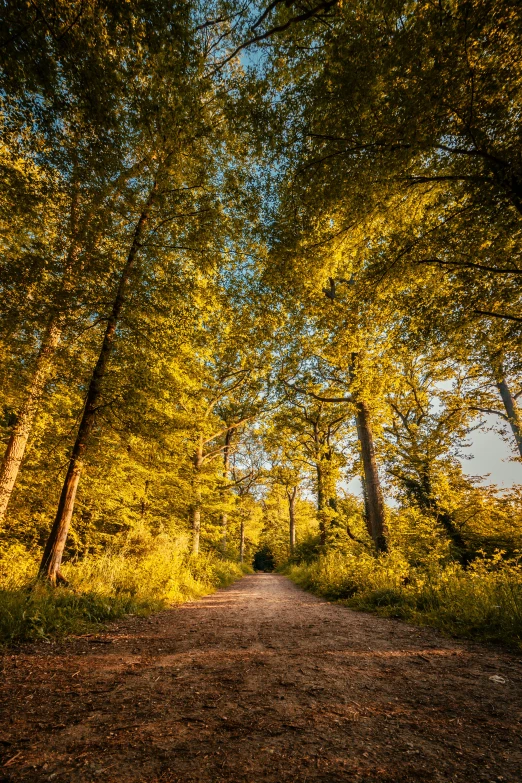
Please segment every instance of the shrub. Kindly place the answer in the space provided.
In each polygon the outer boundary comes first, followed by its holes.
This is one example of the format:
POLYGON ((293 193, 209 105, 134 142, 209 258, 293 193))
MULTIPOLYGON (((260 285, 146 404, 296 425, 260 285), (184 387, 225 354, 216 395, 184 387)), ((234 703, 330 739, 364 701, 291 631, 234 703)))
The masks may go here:
POLYGON ((329 599, 344 601, 353 608, 372 611, 385 616, 393 616, 438 628, 448 634, 504 643, 516 648, 522 647, 522 565, 518 557, 505 559, 503 551, 490 556, 481 555, 467 570, 452 562, 427 561, 420 567, 413 567, 396 551, 377 558, 364 554, 357 555, 332 551, 316 559, 315 563, 291 566, 287 573, 299 585, 329 599))
POLYGON ((0 645, 38 639, 47 639, 72 633, 80 633, 127 614, 145 614, 173 603, 178 603, 205 595, 240 578, 249 569, 231 561, 221 559, 211 554, 204 554, 194 557, 187 553, 187 540, 183 537, 173 537, 166 534, 153 535, 145 528, 133 532, 108 549, 100 556, 92 555, 64 564, 63 572, 69 582, 69 587, 54 589, 35 580, 40 553, 27 550, 18 544, 0 551, 0 645))

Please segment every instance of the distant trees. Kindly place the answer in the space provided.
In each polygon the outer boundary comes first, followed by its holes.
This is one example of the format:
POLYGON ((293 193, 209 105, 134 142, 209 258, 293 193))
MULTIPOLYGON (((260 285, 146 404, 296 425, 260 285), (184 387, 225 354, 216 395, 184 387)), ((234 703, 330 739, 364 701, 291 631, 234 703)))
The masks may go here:
POLYGON ((240 7, 218 0, 204 7, 138 0, 92 4, 46 1, 3 11, 5 35, 0 51, 3 139, 0 149, 0 370, 3 391, 0 425, 5 451, 0 468, 0 524, 7 539, 43 548, 40 574, 55 584, 63 580, 59 566, 67 552, 99 551, 114 537, 138 524, 182 531, 195 558, 203 548, 245 560, 260 540, 277 564, 299 553, 305 528, 318 549, 349 546, 384 557, 399 541, 397 514, 420 519, 464 566, 472 561, 490 514, 507 530, 507 502, 478 488, 463 472, 459 452, 467 436, 489 413, 522 458, 520 305, 522 182, 520 129, 520 11, 497 0, 416 5, 323 2, 303 10, 289 2, 240 7), (247 68, 238 53, 259 43, 258 55, 247 68), (363 500, 350 498, 346 483, 358 476, 363 500), (399 512, 385 504, 393 495, 399 512))

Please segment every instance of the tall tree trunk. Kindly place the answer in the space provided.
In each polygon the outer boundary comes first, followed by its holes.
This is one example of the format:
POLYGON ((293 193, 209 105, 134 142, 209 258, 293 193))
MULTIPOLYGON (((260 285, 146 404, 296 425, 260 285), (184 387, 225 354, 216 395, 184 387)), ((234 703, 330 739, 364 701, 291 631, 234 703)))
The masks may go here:
POLYGON ((240 526, 240 563, 243 564, 244 560, 245 538, 245 531, 244 520, 241 515, 240 526))
MULTIPOLYGON (((230 446, 233 438, 234 430, 228 429, 225 435, 225 447, 223 453, 223 477, 226 483, 228 479, 230 459, 230 446)), ((225 554, 227 549, 228 515, 225 511, 221 515, 222 539, 222 546, 223 554, 225 554)), ((222 492, 222 501, 224 501, 225 496, 225 492, 222 492)))
POLYGON ((193 555, 198 555, 200 543, 201 517, 201 469, 203 462, 203 439, 201 435, 193 459, 194 473, 193 500, 191 510, 192 540, 192 549, 193 555))
POLYGON ((54 356, 61 337, 64 324, 64 315, 62 299, 71 289, 71 271, 76 263, 80 249, 78 238, 78 216, 79 192, 75 186, 72 196, 70 214, 70 244, 65 263, 61 285, 53 313, 49 318, 36 359, 34 370, 25 398, 19 410, 0 468, 0 524, 3 522, 24 456, 27 444, 46 384, 52 372, 54 356))
POLYGON ((83 460, 89 436, 93 428, 101 392, 101 387, 106 371, 107 365, 112 349, 118 323, 126 298, 129 281, 141 243, 144 228, 149 218, 150 210, 157 193, 157 183, 154 182, 145 205, 136 225, 130 249, 120 277, 117 291, 108 320, 100 353, 91 378, 75 443, 72 451, 53 526, 44 550, 39 573, 49 579, 52 584, 65 581, 60 572, 60 568, 73 512, 77 490, 83 466, 83 460))
POLYGON ((360 443, 364 477, 365 498, 369 527, 375 547, 378 552, 386 552, 388 548, 385 532, 385 523, 384 502, 376 463, 370 413, 368 407, 364 401, 358 400, 356 404, 356 421, 358 437, 360 443))
POLYGON ((517 403, 510 390, 506 378, 502 361, 494 361, 492 365, 496 385, 501 397, 515 441, 520 456, 522 457, 522 423, 520 414, 517 403))
POLYGON ((287 489, 286 491, 288 500, 289 518, 289 534, 290 552, 292 556, 294 554, 296 539, 295 512, 295 508, 297 493, 297 485, 291 491, 287 489))
POLYGON ((53 316, 50 320, 43 338, 37 358, 34 373, 25 400, 20 409, 5 452, 0 469, 0 523, 3 521, 25 452, 26 447, 46 383, 51 373, 54 355, 61 336, 62 326, 60 316, 53 316))

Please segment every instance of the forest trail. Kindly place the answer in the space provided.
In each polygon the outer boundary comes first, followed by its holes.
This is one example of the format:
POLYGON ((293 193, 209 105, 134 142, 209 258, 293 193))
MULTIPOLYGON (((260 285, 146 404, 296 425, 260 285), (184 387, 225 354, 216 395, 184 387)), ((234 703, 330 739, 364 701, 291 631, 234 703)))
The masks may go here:
POLYGON ((259 573, 215 594, 147 618, 130 618, 116 623, 101 635, 71 639, 51 646, 39 642, 3 659, 0 781, 71 783, 99 780, 108 783, 306 783, 310 781, 358 783, 439 783, 479 781, 517 783, 522 779, 521 703, 522 657, 474 644, 444 639, 436 632, 360 613, 328 603, 298 589, 286 577, 259 573), (505 685, 490 679, 496 676, 504 678, 505 685))

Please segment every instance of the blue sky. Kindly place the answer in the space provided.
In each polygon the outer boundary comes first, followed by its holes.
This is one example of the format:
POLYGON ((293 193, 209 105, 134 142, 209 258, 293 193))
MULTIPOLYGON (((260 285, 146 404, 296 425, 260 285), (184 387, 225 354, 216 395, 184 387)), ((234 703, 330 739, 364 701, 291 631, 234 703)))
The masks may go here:
MULTIPOLYGON (((497 433, 486 428, 499 422, 495 416, 485 416, 485 427, 474 431, 470 437, 471 445, 462 451, 471 458, 462 460, 463 470, 469 476, 484 476, 483 484, 494 484, 500 487, 508 488, 515 484, 522 484, 522 463, 512 459, 515 453, 510 447, 510 445, 497 433)), ((347 490, 359 496, 363 495, 360 480, 357 476, 346 485, 347 490)))

